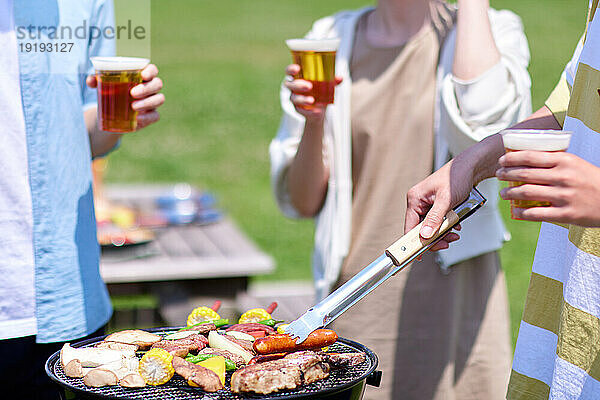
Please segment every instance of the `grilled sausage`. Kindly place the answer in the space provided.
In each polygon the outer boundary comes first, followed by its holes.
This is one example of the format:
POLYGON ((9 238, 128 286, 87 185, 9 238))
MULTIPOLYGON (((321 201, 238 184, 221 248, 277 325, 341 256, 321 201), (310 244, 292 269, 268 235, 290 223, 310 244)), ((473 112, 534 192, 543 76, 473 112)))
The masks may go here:
POLYGON ((289 334, 276 334, 261 338, 256 339, 253 346, 255 350, 258 354, 268 354, 284 352, 293 352, 302 350, 317 349, 328 346, 336 342, 338 338, 337 334, 334 331, 326 329, 319 329, 312 332, 304 342, 298 344, 289 334))

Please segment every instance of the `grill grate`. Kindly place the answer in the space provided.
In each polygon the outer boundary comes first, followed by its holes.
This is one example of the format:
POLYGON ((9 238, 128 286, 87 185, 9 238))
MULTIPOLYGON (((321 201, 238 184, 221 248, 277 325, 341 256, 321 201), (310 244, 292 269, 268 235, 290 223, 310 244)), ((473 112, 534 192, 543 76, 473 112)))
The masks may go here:
MULTIPOLYGON (((329 347, 330 351, 342 353, 362 351, 367 355, 366 360, 362 363, 351 368, 331 371, 330 376, 326 379, 303 386, 296 390, 279 392, 266 395, 239 395, 229 390, 231 373, 227 373, 225 389, 213 393, 207 393, 199 389, 188 386, 184 379, 176 374, 167 384, 155 387, 149 386, 142 388, 123 388, 119 386, 110 386, 99 388, 86 387, 81 378, 70 378, 65 375, 60 362, 60 351, 53 354, 46 363, 46 372, 55 382, 68 389, 86 396, 108 399, 172 400, 232 400, 255 399, 304 399, 313 398, 317 395, 323 395, 340 391, 353 386, 370 375, 377 366, 377 358, 374 353, 361 344, 345 339, 340 338, 337 342, 329 347)), ((72 344, 73 347, 89 347, 105 338, 99 337, 84 342, 72 344)), ((178 328, 159 328, 148 331, 156 333, 173 333, 178 328)))

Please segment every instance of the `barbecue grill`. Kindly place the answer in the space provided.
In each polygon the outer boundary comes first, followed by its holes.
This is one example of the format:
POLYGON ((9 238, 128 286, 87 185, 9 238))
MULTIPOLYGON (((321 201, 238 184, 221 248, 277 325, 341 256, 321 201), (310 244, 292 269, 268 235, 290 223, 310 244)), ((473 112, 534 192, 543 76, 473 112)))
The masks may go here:
MULTIPOLYGON (((227 374, 225 388, 216 393, 207 393, 199 389, 188 386, 184 379, 176 374, 167 384, 159 386, 147 386, 143 388, 125 388, 118 386, 109 386, 98 388, 88 387, 84 385, 81 378, 70 378, 65 375, 60 362, 60 351, 56 352, 47 360, 45 368, 49 377, 64 388, 76 393, 80 399, 111 399, 172 400, 201 400, 287 399, 357 400, 362 398, 366 385, 379 386, 381 379, 381 372, 376 370, 378 362, 377 356, 369 349, 363 345, 347 339, 340 338, 337 342, 329 347, 329 351, 342 353, 363 351, 366 355, 366 359, 363 363, 349 368, 331 371, 329 378, 308 385, 304 385, 297 389, 273 393, 268 395, 240 394, 233 393, 229 390, 231 373, 227 374)), ((103 340, 105 335, 76 343, 72 343, 71 347, 89 347, 103 340)), ((158 334, 168 334, 176 331, 180 328, 157 328, 146 330, 158 334)))

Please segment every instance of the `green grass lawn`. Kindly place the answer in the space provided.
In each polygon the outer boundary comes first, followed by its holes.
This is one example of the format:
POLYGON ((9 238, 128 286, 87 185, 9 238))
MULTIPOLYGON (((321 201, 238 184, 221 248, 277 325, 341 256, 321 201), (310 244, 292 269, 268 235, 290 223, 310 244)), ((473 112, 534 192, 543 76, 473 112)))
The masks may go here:
MULTIPOLYGON (((290 221, 281 216, 272 198, 269 180, 268 144, 276 131, 280 115, 278 92, 283 70, 291 58, 283 43, 284 39, 303 35, 315 19, 345 8, 355 8, 370 3, 356 0, 301 1, 297 2, 276 0, 232 1, 181 0, 172 2, 154 0, 152 4, 152 60, 159 66, 167 102, 161 110, 162 119, 160 123, 124 140, 120 150, 111 155, 107 180, 111 182, 165 182, 186 181, 215 193, 224 209, 260 247, 275 257, 278 270, 272 275, 258 279, 310 279, 310 255, 312 244, 313 227, 310 221, 290 221)), ((564 1, 503 0, 491 2, 494 8, 511 8, 523 18, 532 53, 530 72, 533 78, 533 107, 539 107, 557 80, 583 29, 587 4, 586 0, 564 1)), ((506 220, 514 238, 501 252, 508 283, 514 333, 518 327, 539 225, 512 221, 506 220)))

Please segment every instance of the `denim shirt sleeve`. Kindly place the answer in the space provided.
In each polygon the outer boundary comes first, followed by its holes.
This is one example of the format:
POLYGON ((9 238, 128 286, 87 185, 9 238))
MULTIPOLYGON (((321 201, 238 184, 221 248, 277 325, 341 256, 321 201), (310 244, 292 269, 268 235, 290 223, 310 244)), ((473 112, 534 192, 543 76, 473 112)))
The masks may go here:
MULTIPOLYGON (((90 38, 88 46, 88 58, 86 66, 87 68, 82 79, 82 96, 83 110, 93 107, 97 105, 97 93, 96 89, 89 88, 85 82, 87 75, 93 74, 94 70, 89 57, 102 56, 114 56, 116 53, 116 39, 107 38, 103 34, 99 37, 90 38)), ((114 7, 112 0, 95 0, 93 6, 94 7, 90 21, 90 26, 98 27, 102 32, 107 27, 115 27, 114 7)))

